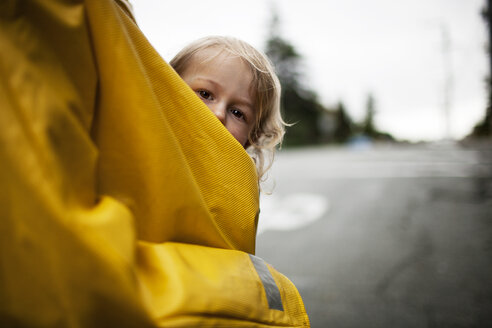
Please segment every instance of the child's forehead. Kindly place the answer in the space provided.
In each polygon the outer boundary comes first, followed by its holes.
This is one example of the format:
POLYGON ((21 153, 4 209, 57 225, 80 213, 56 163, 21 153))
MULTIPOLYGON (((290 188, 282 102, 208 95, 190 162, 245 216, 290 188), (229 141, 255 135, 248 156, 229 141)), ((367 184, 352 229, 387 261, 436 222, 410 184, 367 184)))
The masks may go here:
POLYGON ((220 65, 226 61, 230 62, 234 62, 238 65, 247 65, 245 60, 238 55, 233 53, 226 49, 218 47, 207 47, 209 48, 200 49, 192 56, 188 65, 198 67, 204 65, 220 65), (237 58, 237 61, 233 60, 237 58))
POLYGON ((254 98, 256 95, 256 85, 254 75, 248 62, 238 55, 233 53, 229 50, 216 47, 217 48, 209 48, 201 49, 193 54, 185 66, 183 74, 187 74, 205 76, 211 75, 211 76, 220 78, 231 73, 231 72, 238 73, 240 72, 241 79, 247 79, 249 84, 249 89, 254 98))

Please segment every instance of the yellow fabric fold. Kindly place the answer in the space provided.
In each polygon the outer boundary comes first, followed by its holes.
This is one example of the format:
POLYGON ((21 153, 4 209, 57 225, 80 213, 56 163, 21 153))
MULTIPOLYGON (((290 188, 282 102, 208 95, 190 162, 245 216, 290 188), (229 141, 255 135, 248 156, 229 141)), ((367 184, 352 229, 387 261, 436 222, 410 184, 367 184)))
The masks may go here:
POLYGON ((247 253, 254 253, 258 206, 258 188, 254 164, 245 151, 152 47, 129 16, 129 11, 110 0, 65 1, 59 0, 1 1, 0 9, 0 183, 0 324, 45 327, 150 326, 183 327, 224 322, 220 317, 231 318, 240 326, 306 325, 307 317, 295 287, 272 269, 286 303, 285 313, 274 314, 259 297, 262 291, 260 283, 247 259, 247 253), (245 296, 238 309, 222 309, 234 296, 228 289, 236 276, 251 283, 251 294, 239 285, 245 296), (208 286, 213 295, 198 292, 193 286, 208 286))
POLYGON ((154 50, 131 19, 124 14, 108 15, 115 5, 104 1, 87 1, 87 9, 99 77, 100 93, 93 136, 99 147, 99 187, 101 193, 109 194, 125 202, 136 216, 138 234, 141 239, 154 242, 177 241, 242 250, 253 254, 256 229, 255 217, 258 209, 258 192, 254 164, 245 151, 220 123, 210 111, 154 50))
POLYGON ((300 297, 290 281, 271 267, 268 268, 280 290, 285 311, 273 310, 269 308, 263 285, 248 255, 244 252, 177 243, 166 243, 157 247, 153 244, 142 242, 139 249, 138 275, 145 278, 145 285, 149 287, 144 293, 150 306, 163 326, 180 327, 307 327, 308 321, 300 297), (158 266, 162 266, 174 269, 163 271, 158 266), (167 304, 166 308, 157 305, 167 304))

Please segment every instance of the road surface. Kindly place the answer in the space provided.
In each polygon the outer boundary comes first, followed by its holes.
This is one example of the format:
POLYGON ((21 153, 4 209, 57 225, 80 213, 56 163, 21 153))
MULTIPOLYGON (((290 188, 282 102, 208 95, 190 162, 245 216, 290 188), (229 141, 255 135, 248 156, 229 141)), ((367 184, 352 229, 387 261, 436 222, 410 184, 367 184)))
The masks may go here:
POLYGON ((345 148, 314 148, 284 151, 279 154, 271 172, 276 184, 272 196, 262 195, 257 255, 263 258, 295 283, 303 297, 313 327, 492 327, 492 147, 488 145, 466 148, 450 143, 439 145, 383 147, 361 150, 345 148))

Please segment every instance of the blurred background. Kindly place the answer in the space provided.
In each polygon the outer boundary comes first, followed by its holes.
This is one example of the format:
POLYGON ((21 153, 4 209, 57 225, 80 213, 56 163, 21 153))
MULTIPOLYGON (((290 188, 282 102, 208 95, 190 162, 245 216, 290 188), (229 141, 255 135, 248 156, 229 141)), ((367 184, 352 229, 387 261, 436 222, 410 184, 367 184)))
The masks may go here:
POLYGON ((155 48, 168 61, 189 42, 206 35, 228 35, 240 38, 267 53, 275 64, 283 87, 283 109, 285 121, 296 124, 289 128, 264 189, 273 191, 272 195, 262 194, 257 254, 293 280, 303 297, 313 327, 492 327, 492 116, 491 109, 490 0, 329 0, 167 1, 133 0, 133 4, 138 24, 155 48))

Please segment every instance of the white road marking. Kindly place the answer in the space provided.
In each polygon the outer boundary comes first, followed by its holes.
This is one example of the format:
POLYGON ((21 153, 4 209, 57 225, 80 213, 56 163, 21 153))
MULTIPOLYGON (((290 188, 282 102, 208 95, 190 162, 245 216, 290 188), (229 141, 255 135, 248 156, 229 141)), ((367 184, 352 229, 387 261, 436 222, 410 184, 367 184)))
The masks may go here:
POLYGON ((325 196, 312 193, 295 193, 281 197, 274 195, 262 195, 260 201, 260 216, 258 226, 258 235, 267 230, 295 230, 312 223, 322 217, 325 212, 329 209, 329 203, 325 196))

